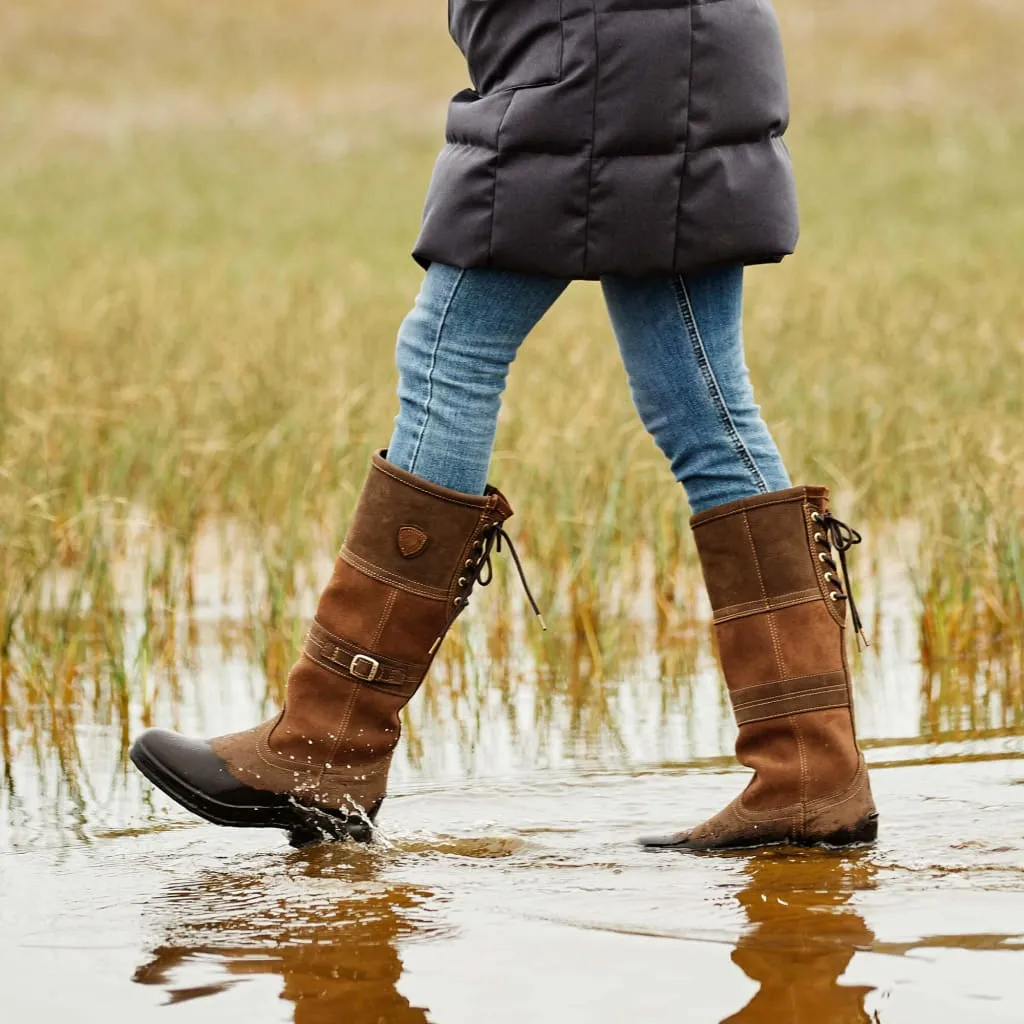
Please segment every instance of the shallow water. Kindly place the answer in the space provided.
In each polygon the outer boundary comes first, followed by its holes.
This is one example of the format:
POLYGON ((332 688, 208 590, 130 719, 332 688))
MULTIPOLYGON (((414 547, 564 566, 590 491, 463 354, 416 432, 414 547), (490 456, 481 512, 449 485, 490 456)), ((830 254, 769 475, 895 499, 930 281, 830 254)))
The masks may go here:
MULTIPOLYGON (((81 709, 73 751, 9 727, 4 731, 5 787, 0 800, 0 972, 5 1020, 43 1012, 43 1019, 295 1022, 537 1021, 854 1022, 1019 1021, 1024 954, 1024 732, 981 722, 974 730, 937 735, 915 654, 910 603, 896 604, 874 651, 858 661, 860 720, 882 817, 881 839, 873 849, 844 853, 777 850, 745 855, 651 854, 633 845, 635 835, 693 822, 720 808, 742 786, 744 774, 728 757, 733 734, 716 674, 704 659, 686 687, 665 689, 655 661, 585 692, 548 697, 527 674, 511 689, 481 673, 471 686, 438 687, 414 709, 377 844, 369 848, 327 844, 295 852, 277 832, 232 832, 197 822, 124 768, 122 731, 81 709)), ((209 733, 252 723, 267 709, 250 665, 209 646, 154 708, 157 721, 209 733)))
POLYGON ((650 827, 695 819, 726 801, 739 783, 737 772, 663 769, 539 773, 425 789, 392 799, 383 840, 376 849, 331 844, 293 852, 274 834, 221 831, 155 806, 148 827, 87 829, 76 840, 8 849, 2 856, 3 975, 6 1013, 75 1014, 84 1005, 115 1021, 173 1006, 176 1020, 327 1021, 622 1020, 773 1021, 1018 1021, 1024 926, 1024 740, 998 739, 972 745, 973 760, 932 764, 930 745, 875 750, 876 788, 886 827, 876 849, 849 853, 771 851, 757 855, 650 855, 630 845, 632 836, 650 827))

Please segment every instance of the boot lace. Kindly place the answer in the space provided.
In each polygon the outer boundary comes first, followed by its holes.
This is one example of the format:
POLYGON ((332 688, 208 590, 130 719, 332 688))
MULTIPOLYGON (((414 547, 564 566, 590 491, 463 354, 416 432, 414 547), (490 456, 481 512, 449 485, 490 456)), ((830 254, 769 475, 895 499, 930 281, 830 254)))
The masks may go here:
POLYGON ((862 543, 862 535, 834 516, 830 511, 811 513, 812 522, 821 527, 814 535, 814 540, 826 549, 818 554, 819 560, 830 569, 824 573, 824 578, 833 588, 829 595, 833 602, 848 601, 858 644, 863 640, 865 646, 871 646, 866 634, 854 599, 847 560, 847 552, 854 546, 862 543), (837 565, 832 556, 833 548, 838 554, 843 581, 836 575, 837 565))
POLYGON ((435 641, 430 653, 434 653, 452 624, 468 603, 469 597, 474 585, 489 586, 494 578, 492 553, 501 553, 504 542, 512 557, 521 584, 532 609, 538 619, 543 630, 547 629, 543 616, 528 584, 523 566, 513 541, 501 524, 495 523, 485 528, 478 540, 474 542, 470 557, 466 559, 462 573, 457 581, 458 594, 453 598, 451 609, 443 631, 435 641))

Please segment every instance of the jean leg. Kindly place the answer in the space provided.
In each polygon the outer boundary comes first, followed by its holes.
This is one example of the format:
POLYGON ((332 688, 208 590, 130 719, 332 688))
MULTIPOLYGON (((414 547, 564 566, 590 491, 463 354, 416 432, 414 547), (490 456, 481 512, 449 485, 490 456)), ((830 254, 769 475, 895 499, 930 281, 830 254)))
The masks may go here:
POLYGON ((743 267, 738 266, 675 277, 663 276, 635 280, 608 276, 601 283, 636 405, 645 426, 669 460, 673 474, 684 486, 694 513, 731 501, 791 486, 782 459, 756 404, 744 356, 742 330, 743 267))
POLYGON ((509 368, 525 338, 569 284, 566 280, 482 269, 465 270, 436 263, 430 266, 414 307, 400 328, 397 349, 399 411, 387 455, 390 462, 435 484, 470 494, 484 493, 501 401, 509 368))

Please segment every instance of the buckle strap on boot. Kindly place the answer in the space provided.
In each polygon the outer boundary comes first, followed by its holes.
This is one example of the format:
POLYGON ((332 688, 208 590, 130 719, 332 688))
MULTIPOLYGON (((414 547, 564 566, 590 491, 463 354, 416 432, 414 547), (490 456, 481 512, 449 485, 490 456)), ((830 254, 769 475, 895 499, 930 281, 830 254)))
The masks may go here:
POLYGON ((311 660, 337 674, 365 682, 400 687, 413 680, 418 681, 426 672, 427 666, 415 666, 376 655, 372 655, 335 635, 314 621, 311 625, 304 644, 304 652, 311 660))

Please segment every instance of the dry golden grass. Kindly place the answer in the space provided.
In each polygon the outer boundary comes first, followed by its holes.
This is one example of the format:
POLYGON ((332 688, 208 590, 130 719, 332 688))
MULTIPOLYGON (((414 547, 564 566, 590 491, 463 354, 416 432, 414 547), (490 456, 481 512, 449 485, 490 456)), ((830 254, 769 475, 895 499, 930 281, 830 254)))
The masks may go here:
MULTIPOLYGON (((223 531, 234 568, 224 584, 245 605, 254 652, 274 680, 295 639, 297 602, 340 537, 370 450, 386 442, 395 408, 392 354, 395 333, 420 274, 408 256, 448 97, 464 84, 460 60, 446 35, 442 5, 421 0, 191 3, 180 0, 94 0, 69 9, 53 0, 8 0, 0 15, 0 413, 0 717, 44 728, 31 710, 103 702, 124 722, 130 697, 145 700, 157 668, 169 677, 189 647, 176 618, 189 610, 199 547, 223 531)), ((747 327, 749 358, 762 403, 795 477, 835 485, 841 514, 883 536, 891 524, 917 521, 922 540, 912 568, 921 604, 921 645, 939 705, 975 710, 996 692, 1005 718, 1021 718, 1024 466, 1024 202, 1024 78, 1018 69, 1024 10, 1016 1, 779 0, 794 86, 793 146, 806 221, 800 253, 781 267, 751 272, 747 327)), ((693 620, 685 501, 635 417, 596 289, 577 285, 531 339, 512 377, 493 475, 517 506, 516 528, 531 559, 550 571, 536 583, 562 627, 545 644, 556 684, 585 688, 629 659, 639 641, 618 598, 651 566, 668 678, 684 678, 704 631, 693 620)), ((499 623, 491 642, 498 654, 509 639, 499 623)))

